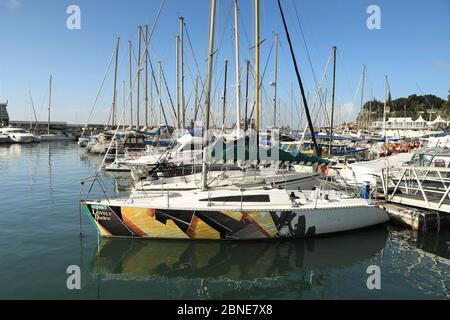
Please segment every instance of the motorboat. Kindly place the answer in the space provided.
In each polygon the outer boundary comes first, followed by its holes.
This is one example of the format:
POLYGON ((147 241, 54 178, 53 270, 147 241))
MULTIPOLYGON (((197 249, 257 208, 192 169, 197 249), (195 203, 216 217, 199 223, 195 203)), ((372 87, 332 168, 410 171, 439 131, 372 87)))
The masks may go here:
POLYGON ((4 134, 3 135, 8 137, 12 143, 30 143, 35 142, 35 136, 24 129, 20 128, 17 128, 9 127, 7 128, 0 128, 0 134, 4 134))

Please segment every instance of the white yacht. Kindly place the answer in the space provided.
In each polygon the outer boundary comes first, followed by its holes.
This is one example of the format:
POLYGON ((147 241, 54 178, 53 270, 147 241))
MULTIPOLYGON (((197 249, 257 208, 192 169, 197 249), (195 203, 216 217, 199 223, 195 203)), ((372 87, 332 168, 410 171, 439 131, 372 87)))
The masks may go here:
POLYGON ((7 128, 2 128, 0 129, 0 133, 9 138, 11 142, 16 143, 31 143, 36 141, 35 136, 24 129, 20 128, 15 128, 9 127, 7 128))
POLYGON ((199 137, 194 137, 188 134, 181 137, 173 147, 166 148, 156 147, 150 147, 146 154, 137 156, 133 155, 126 155, 125 157, 117 159, 111 164, 106 166, 105 171, 130 172, 133 167, 150 168, 162 162, 167 163, 174 163, 178 165, 182 165, 201 164, 203 152, 202 146, 203 144, 203 139, 199 137))

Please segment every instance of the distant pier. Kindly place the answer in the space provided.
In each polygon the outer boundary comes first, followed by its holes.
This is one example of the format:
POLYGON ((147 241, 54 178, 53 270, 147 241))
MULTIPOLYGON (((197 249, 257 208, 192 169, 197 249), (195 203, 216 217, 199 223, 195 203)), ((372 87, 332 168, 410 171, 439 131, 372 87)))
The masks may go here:
MULTIPOLYGON (((86 124, 72 124, 64 122, 50 122, 50 129, 52 132, 54 131, 66 133, 71 133, 75 136, 80 136, 84 128, 86 128, 86 124)), ((18 127, 26 129, 32 127, 34 131, 37 127, 37 132, 48 132, 48 122, 43 122, 45 121, 35 123, 35 121, 31 122, 29 121, 9 121, 9 125, 13 127, 18 127)), ((87 126, 88 130, 93 131, 91 132, 97 133, 102 132, 107 125, 101 124, 91 124, 87 126)))

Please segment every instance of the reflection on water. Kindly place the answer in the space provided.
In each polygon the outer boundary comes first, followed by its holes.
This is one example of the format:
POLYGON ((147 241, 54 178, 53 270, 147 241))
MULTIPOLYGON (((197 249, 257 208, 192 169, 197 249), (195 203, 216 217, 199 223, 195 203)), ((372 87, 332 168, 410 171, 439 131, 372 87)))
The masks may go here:
POLYGON ((390 235, 390 239, 387 245, 393 261, 392 265, 392 269, 398 272, 402 272, 411 284, 410 285, 423 292, 430 294, 438 288, 446 298, 450 298, 450 246, 448 242, 450 238, 450 231, 446 230, 439 233, 419 233, 408 230, 398 230, 392 229, 390 235))
POLYGON ((160 278, 175 279, 203 279, 231 281, 252 281, 260 279, 278 279, 304 270, 321 269, 332 267, 347 266, 374 256, 382 250, 385 246, 388 235, 387 229, 382 228, 374 230, 339 236, 308 240, 265 242, 187 242, 165 241, 147 241, 119 239, 107 239, 101 240, 99 248, 93 259, 93 268, 94 272, 115 280, 128 280, 160 278))
POLYGON ((116 239, 106 239, 101 241, 99 249, 94 258, 95 271, 119 279, 139 279, 156 277, 179 278, 204 278, 238 280, 251 280, 283 276, 291 272, 308 269, 316 269, 348 265, 373 256, 384 248, 388 236, 387 229, 379 229, 371 231, 319 239, 291 241, 234 243, 230 242, 203 242, 147 241, 116 239))

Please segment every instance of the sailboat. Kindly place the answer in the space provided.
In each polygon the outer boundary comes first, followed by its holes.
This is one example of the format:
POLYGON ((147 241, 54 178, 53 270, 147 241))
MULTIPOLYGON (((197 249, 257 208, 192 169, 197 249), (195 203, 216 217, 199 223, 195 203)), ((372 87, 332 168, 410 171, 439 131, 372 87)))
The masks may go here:
MULTIPOLYGON (((388 222, 388 215, 370 200, 359 199, 338 191, 320 188, 310 191, 300 190, 292 192, 278 186, 273 186, 269 184, 220 186, 216 187, 208 182, 208 152, 205 147, 203 159, 202 184, 200 188, 189 190, 165 190, 165 184, 161 184, 161 190, 134 194, 129 198, 113 200, 82 201, 81 206, 95 226, 100 236, 153 239, 216 240, 254 240, 309 237, 364 228, 388 222)), ((211 0, 210 12, 208 74, 206 97, 205 141, 209 141, 212 74, 214 43, 216 0, 211 0)), ((257 27, 256 46, 256 128, 259 129, 260 110, 258 101, 259 93, 259 27, 257 27)), ((259 0, 255 0, 257 26, 259 26, 259 0)))
POLYGON ((49 89, 49 96, 48 117, 48 129, 47 134, 44 134, 40 136, 40 141, 43 142, 68 141, 74 140, 74 138, 68 135, 60 133, 55 134, 51 132, 51 113, 52 93, 52 76, 50 76, 49 89))

